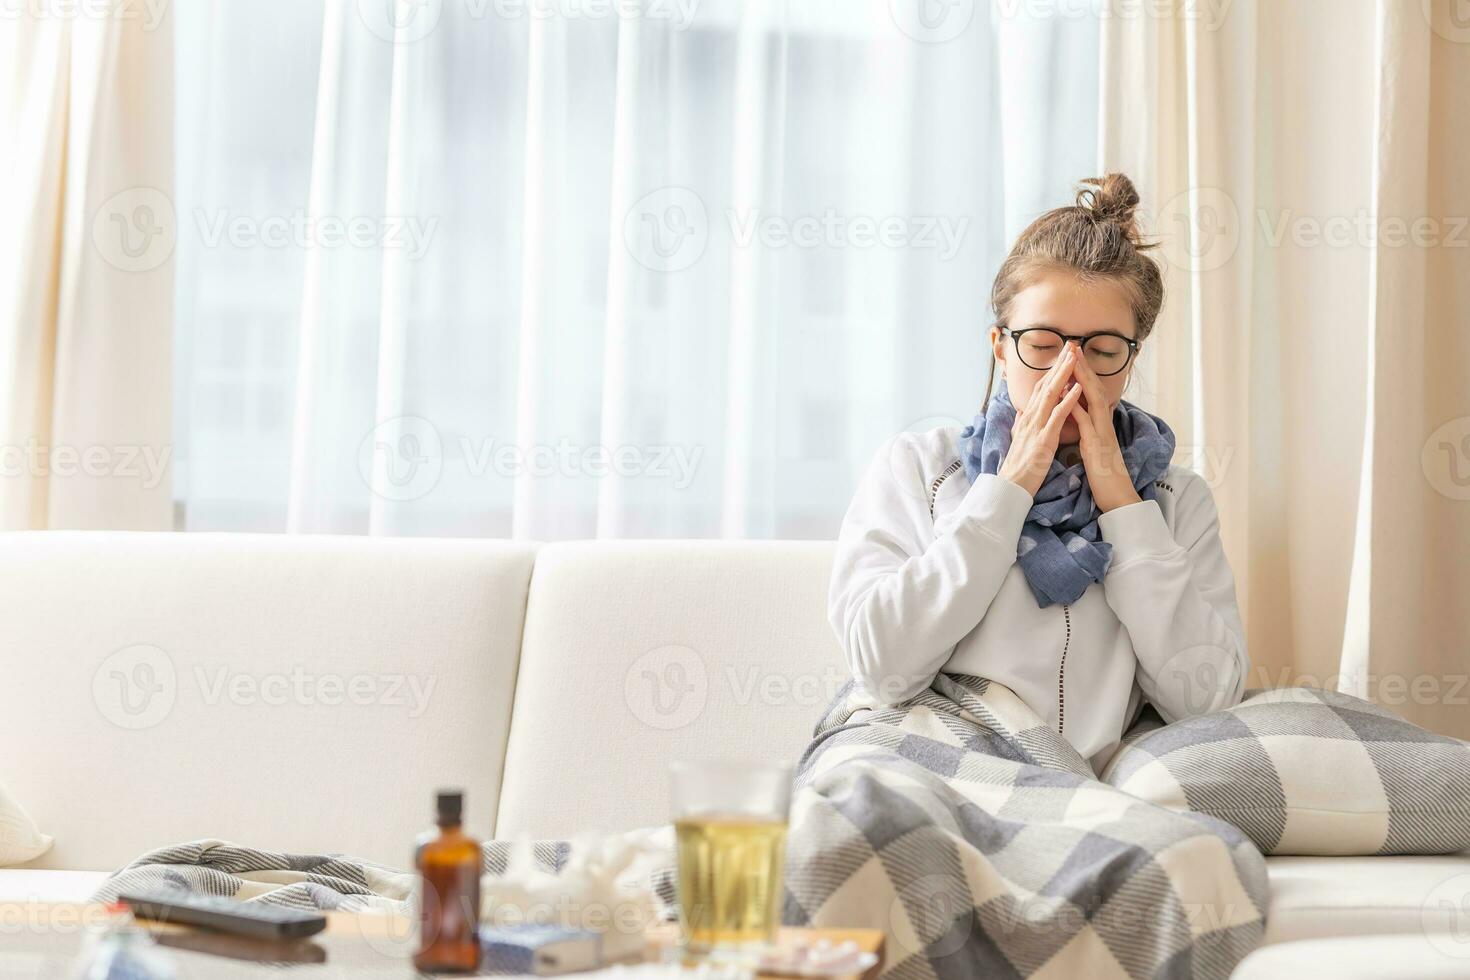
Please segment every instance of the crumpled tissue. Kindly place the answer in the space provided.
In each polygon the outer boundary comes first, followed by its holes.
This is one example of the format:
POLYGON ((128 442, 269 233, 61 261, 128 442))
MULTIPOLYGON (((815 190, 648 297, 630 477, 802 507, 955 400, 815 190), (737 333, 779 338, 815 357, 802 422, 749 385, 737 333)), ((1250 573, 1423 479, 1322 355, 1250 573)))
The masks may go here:
POLYGON ((559 872, 545 870, 535 856, 530 837, 514 839, 503 875, 484 874, 481 879, 481 922, 502 928, 527 923, 593 931, 602 936, 602 957, 604 964, 643 954, 649 927, 662 921, 665 908, 654 891, 657 879, 672 875, 675 864, 675 837, 672 823, 609 835, 582 835, 569 839, 569 850, 559 872))

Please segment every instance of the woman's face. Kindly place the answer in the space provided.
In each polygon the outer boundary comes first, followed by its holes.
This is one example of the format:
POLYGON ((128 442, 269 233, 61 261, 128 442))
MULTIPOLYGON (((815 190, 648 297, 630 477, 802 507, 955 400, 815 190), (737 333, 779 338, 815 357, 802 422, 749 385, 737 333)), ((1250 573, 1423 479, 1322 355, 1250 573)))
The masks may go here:
MULTIPOLYGON (((1016 295, 1012 303, 1008 326, 1012 332, 1034 327, 1049 327, 1065 335, 1081 336, 1111 330, 1128 338, 1136 337, 1136 325, 1127 295, 1120 285, 1107 281, 1086 282, 1073 275, 1060 271, 1046 274, 1016 295)), ((1015 341, 993 326, 990 333, 995 357, 1002 367, 1012 402, 1020 410, 1026 410, 1036 384, 1047 372, 1027 366, 1017 355, 1015 341)), ((1136 360, 1136 356, 1123 371, 1098 379, 1107 396, 1109 413, 1121 398, 1136 360)), ((1070 415, 1062 426, 1059 442, 1065 444, 1076 443, 1080 437, 1076 421, 1070 415)), ((1038 346, 1028 347, 1027 359, 1035 363, 1050 363, 1057 352, 1038 346)), ((1096 371, 1108 370, 1105 357, 1095 355, 1091 361, 1096 371)), ((1084 394, 1080 404, 1085 409, 1088 402, 1084 394)), ((1039 335, 1029 335, 1023 341, 1033 340, 1039 335)))

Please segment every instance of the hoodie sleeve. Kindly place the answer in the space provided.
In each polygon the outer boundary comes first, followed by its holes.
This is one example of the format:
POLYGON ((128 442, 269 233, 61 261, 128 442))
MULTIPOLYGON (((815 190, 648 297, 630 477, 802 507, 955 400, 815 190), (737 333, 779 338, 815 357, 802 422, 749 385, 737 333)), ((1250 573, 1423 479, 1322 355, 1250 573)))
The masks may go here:
MULTIPOLYGON (((929 684, 947 660, 956 644, 980 622, 1015 560, 1021 530, 1033 498, 1015 482, 984 473, 968 489, 963 500, 936 525, 930 511, 931 477, 925 477, 923 435, 904 433, 889 441, 874 458, 846 513, 838 539, 828 595, 828 616, 853 677, 869 696, 881 703, 896 703, 913 696, 929 684)), ((965 480, 961 471, 949 478, 965 480)))
POLYGON ((1145 500, 1114 509, 1098 518, 1102 538, 1114 545, 1113 557, 1103 582, 1106 599, 1129 633, 1137 660, 1137 683, 1167 723, 1231 706, 1241 700, 1250 662, 1237 604, 1234 579, 1220 540, 1218 511, 1208 485, 1195 474, 1186 473, 1178 481, 1174 526, 1170 529, 1156 500, 1145 500))

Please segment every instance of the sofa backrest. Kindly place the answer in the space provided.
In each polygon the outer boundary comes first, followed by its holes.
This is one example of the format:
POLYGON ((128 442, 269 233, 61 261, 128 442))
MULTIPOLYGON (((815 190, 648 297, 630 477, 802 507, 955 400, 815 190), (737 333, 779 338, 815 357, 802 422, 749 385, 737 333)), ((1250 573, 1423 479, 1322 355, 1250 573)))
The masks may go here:
POLYGON ((537 556, 530 592, 496 835, 562 837, 589 830, 616 830, 661 823, 669 818, 667 763, 676 758, 770 758, 796 761, 824 707, 846 678, 839 649, 825 618, 825 595, 833 547, 830 543, 693 541, 601 542, 544 545, 537 556))
POLYGON ((534 546, 504 542, 245 535, 40 532, 0 534, 0 781, 57 843, 33 866, 66 869, 113 869, 152 847, 210 836, 252 845, 294 851, 343 850, 400 867, 410 865, 413 835, 432 822, 432 792, 443 783, 465 786, 470 823, 488 833, 495 815, 534 546))

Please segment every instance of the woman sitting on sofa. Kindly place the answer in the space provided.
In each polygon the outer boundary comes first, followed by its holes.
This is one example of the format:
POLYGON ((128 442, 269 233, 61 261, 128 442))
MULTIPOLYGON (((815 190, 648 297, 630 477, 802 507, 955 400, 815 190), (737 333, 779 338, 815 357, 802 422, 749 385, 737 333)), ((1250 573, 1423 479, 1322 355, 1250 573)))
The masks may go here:
POLYGON ((982 411, 971 426, 902 434, 883 448, 855 495, 843 523, 830 585, 829 616, 857 685, 874 706, 899 703, 927 688, 939 672, 984 677, 1010 688, 1100 772, 1147 700, 1166 722, 1235 705, 1240 699, 1250 665, 1230 571, 1218 533, 1218 513, 1208 484, 1193 472, 1171 464, 1176 439, 1166 422, 1121 399, 1164 300, 1162 277, 1134 220, 1139 198, 1127 176, 1112 174, 1086 182, 1075 203, 1043 214, 1020 235, 994 281, 991 374, 982 411), (991 395, 997 363, 1003 379, 991 395))

